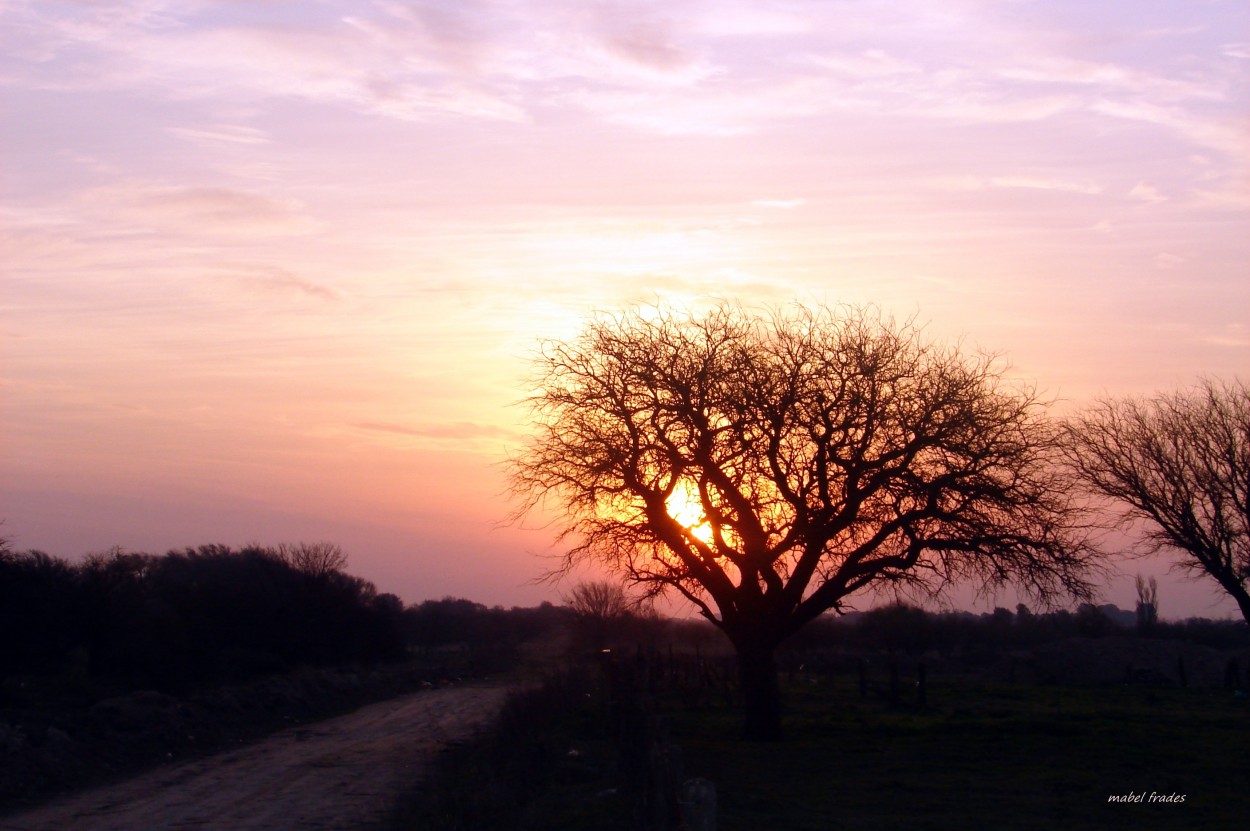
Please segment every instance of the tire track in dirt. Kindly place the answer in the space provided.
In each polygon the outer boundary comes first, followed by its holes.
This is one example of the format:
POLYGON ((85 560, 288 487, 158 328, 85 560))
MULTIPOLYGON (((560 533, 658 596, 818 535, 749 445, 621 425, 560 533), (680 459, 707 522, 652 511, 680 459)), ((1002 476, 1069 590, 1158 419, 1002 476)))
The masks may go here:
POLYGON ((154 770, 124 782, 79 793, 43 807, 0 818, 0 828, 10 831, 208 831, 339 831, 362 827, 383 817, 402 788, 424 772, 438 749, 448 742, 465 738, 499 711, 509 687, 476 685, 415 693, 368 706, 344 716, 283 731, 250 746, 154 770))

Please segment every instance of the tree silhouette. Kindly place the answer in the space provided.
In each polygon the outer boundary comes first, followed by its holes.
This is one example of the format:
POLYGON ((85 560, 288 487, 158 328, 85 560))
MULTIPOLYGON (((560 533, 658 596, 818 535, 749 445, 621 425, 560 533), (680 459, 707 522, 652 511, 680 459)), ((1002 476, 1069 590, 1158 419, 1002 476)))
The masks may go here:
POLYGON ((1136 578, 1137 603, 1135 609, 1137 630, 1142 633, 1150 633, 1155 629, 1158 622, 1158 586, 1156 578, 1152 576, 1147 581, 1139 573, 1136 578))
POLYGON ((577 618, 596 620, 609 624, 625 616, 630 611, 630 601, 624 590, 619 584, 604 580, 578 583, 564 600, 577 618))
POLYGON ((572 613, 579 632, 589 646, 602 647, 607 645, 606 641, 630 615, 633 604, 624 589, 619 583, 606 580, 594 580, 578 583, 563 600, 572 613))
POLYGON ((277 549, 278 557, 297 571, 312 576, 323 577, 333 572, 344 572, 348 563, 348 555, 335 543, 322 541, 313 543, 281 543, 277 549))
POLYGON ((1238 604, 1243 617, 1250 623, 1250 387, 1240 380, 1226 383, 1208 378, 1193 389, 1147 398, 1104 399, 1067 422, 1069 457, 1077 476, 1096 494, 1106 497, 1121 507, 1120 525, 1144 529, 1137 553, 1147 555, 1169 548, 1182 552, 1181 567, 1215 580, 1238 604))
POLYGON ((1009 583, 1047 603, 1066 591, 1088 597, 1093 553, 1083 538, 1077 506, 1069 502, 1053 461, 1059 437, 1032 391, 1006 383, 994 358, 928 343, 913 324, 899 325, 871 310, 816 308, 756 315, 724 303, 703 316, 660 308, 597 316, 572 342, 545 342, 536 361, 535 395, 528 399, 536 432, 510 466, 519 518, 554 507, 566 542, 565 571, 585 559, 600 560, 649 592, 677 591, 729 637, 738 655, 748 738, 769 739, 780 734, 780 701, 774 652, 783 640, 854 593, 874 586, 937 593, 956 580, 974 579, 984 588, 1009 583))
POLYGON ((5 540, 0 540, 0 632, 8 633, 0 639, 0 683, 10 672, 59 670, 75 642, 78 625, 75 616, 82 604, 73 569, 66 563, 39 551, 13 552, 5 540))

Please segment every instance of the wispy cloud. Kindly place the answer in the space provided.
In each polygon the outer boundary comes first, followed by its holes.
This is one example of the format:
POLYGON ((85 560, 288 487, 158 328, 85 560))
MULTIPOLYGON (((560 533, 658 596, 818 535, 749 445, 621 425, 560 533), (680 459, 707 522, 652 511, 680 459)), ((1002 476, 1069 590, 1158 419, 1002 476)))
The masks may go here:
POLYGON ((336 302, 343 299, 341 293, 320 283, 304 278, 285 269, 271 266, 250 266, 238 268, 224 275, 223 278, 247 290, 265 295, 294 294, 324 301, 336 302))
MULTIPOLYGON (((473 32, 457 37, 452 25, 434 25, 431 20, 458 17, 450 12, 441 16, 427 10, 408 26, 396 27, 397 16, 383 3, 381 16, 367 20, 330 8, 288 19, 248 19, 249 5, 198 8, 154 3, 143 13, 117 6, 53 11, 45 15, 19 14, 28 61, 11 69, 7 78, 49 89, 109 89, 144 86, 173 99, 216 98, 263 101, 280 95, 345 105, 406 119, 445 114, 514 119, 520 111, 473 76, 471 65, 464 57, 472 48, 473 32), (71 67, 52 74, 51 66, 71 67)), ((482 47, 491 46, 490 38, 482 37, 482 47)))
POLYGON ((1090 111, 1106 116, 1158 126, 1188 140, 1198 147, 1219 152, 1243 165, 1250 165, 1250 137, 1243 125, 1233 118, 1205 116, 1182 108, 1141 100, 1098 99, 1089 106, 1090 111))
POLYGON ((1220 346, 1242 349, 1250 348, 1250 327, 1243 324, 1230 324, 1223 327, 1218 331, 1207 334, 1203 339, 1206 342, 1220 346))
POLYGON ((1061 178, 1028 174, 1013 174, 984 177, 967 176, 959 177, 938 177, 932 183, 940 188, 958 190, 1016 189, 1050 191, 1090 195, 1096 195, 1103 192, 1102 186, 1093 182, 1075 181, 1061 178))
POLYGON ((1050 84, 1124 91, 1135 96, 1147 96, 1155 101, 1216 100, 1224 99, 1225 91, 1211 83, 1211 79, 1198 77, 1191 79, 1176 78, 1113 63, 1089 61, 1059 56, 1041 56, 1026 64, 1009 66, 996 72, 1001 78, 1011 81, 1020 81, 1032 84, 1050 84))
POLYGON ((1057 191, 1090 195, 1102 193, 1102 187, 1094 183, 1072 181, 1068 180, 1024 175, 995 177, 989 180, 989 184, 994 187, 1057 191))
POLYGON ((81 205, 95 212, 97 221, 102 221, 125 233, 142 233, 154 231, 192 235, 211 235, 226 234, 240 236, 305 234, 318 229, 318 223, 306 215, 301 204, 295 200, 274 198, 261 194, 232 188, 185 186, 129 182, 89 189, 79 199, 81 205))
POLYGON ((916 75, 924 73, 924 67, 916 62, 905 60, 892 56, 880 49, 870 49, 855 53, 844 53, 822 54, 813 57, 813 63, 837 75, 857 81, 865 81, 916 75))
POLYGON ((391 422, 370 421, 354 422, 351 427, 370 432, 377 432, 417 438, 457 441, 492 438, 499 439, 515 438, 514 434, 510 431, 494 425, 469 422, 440 423, 414 426, 391 422))
POLYGON ((1127 194, 1131 199, 1153 204, 1167 201, 1167 197, 1162 194, 1156 186, 1149 182, 1143 181, 1139 181, 1127 194))
MULTIPOLYGON (((988 123, 1035 121, 1085 113, 1149 123, 1226 154, 1247 152, 1235 138, 1239 126, 1221 123, 1193 105, 1222 101, 1230 94, 1231 74, 1206 60, 1190 60, 1180 73, 1064 52, 1065 40, 1030 38, 1037 23, 1022 15, 1018 24, 976 3, 938 9, 924 3, 892 10, 868 2, 765 10, 748 3, 685 2, 587 5, 569 0, 511 3, 482 0, 412 4, 387 1, 365 6, 328 4, 297 18, 250 13, 250 6, 105 3, 36 13, 28 7, 13 8, 18 60, 10 62, 7 79, 54 88, 149 87, 171 98, 229 98, 235 102, 290 97, 337 105, 402 120, 462 118, 523 122, 553 103, 576 106, 600 120, 662 135, 740 136, 780 119, 817 118, 840 113, 871 113, 988 123), (792 41, 779 56, 773 48, 782 36, 792 41)), ((264 139, 246 127, 175 127, 187 139, 247 142, 264 139)), ((1141 38, 1188 38, 1202 28, 1143 24, 1141 38)), ((1245 43, 1219 44, 1224 59, 1240 60, 1245 43)))
POLYGON ((1186 259, 1181 256, 1167 252, 1161 252, 1154 255, 1152 259, 1157 269, 1162 270, 1171 270, 1176 268, 1185 263, 1186 259))
POLYGON ((175 136, 194 142, 213 144, 218 143, 248 145, 261 145, 270 143, 270 139, 264 131, 257 128, 241 125, 220 124, 201 128, 181 127, 169 127, 168 131, 175 136))
POLYGON ((757 207, 781 210, 789 210, 801 207, 806 203, 806 199, 797 198, 793 199, 766 199, 754 200, 751 204, 757 207))

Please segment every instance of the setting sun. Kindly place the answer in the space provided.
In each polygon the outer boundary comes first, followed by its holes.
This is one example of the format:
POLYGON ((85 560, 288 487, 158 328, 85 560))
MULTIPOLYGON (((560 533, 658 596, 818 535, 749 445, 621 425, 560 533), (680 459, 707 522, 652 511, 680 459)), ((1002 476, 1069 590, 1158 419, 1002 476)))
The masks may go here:
POLYGON ((669 516, 686 528, 693 537, 706 544, 711 544, 713 540, 713 530, 704 513, 696 487, 685 480, 680 480, 666 501, 669 516))

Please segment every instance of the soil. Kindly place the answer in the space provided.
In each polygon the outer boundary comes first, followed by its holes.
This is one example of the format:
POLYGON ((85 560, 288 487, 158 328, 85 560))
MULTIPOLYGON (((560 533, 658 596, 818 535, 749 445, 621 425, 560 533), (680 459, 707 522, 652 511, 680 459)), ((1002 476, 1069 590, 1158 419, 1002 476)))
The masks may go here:
POLYGON ((477 684, 417 692, 371 705, 330 720, 290 728, 249 746, 159 768, 128 780, 65 797, 42 807, 0 818, 0 827, 8 831, 113 831, 193 829, 229 829, 233 831, 341 831, 368 828, 384 819, 398 793, 423 772, 444 745, 467 737, 497 712, 509 688, 498 684, 477 684))
POLYGON ((394 664, 306 668, 175 696, 151 690, 112 691, 89 680, 66 677, 10 678, 0 688, 0 815, 40 804, 70 792, 127 778, 157 765, 174 763, 241 746, 281 729, 349 713, 361 706, 434 686, 449 675, 427 661, 413 660, 394 664))

